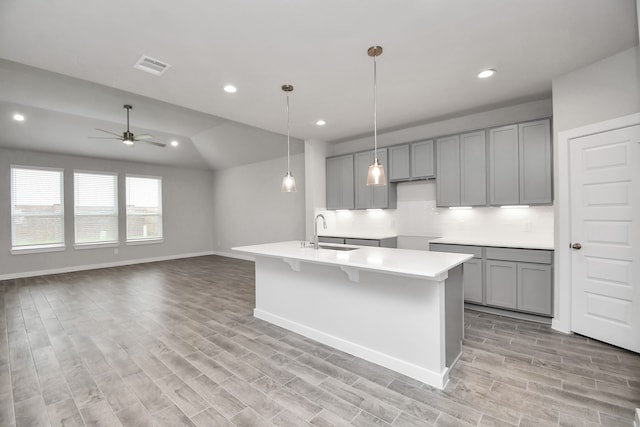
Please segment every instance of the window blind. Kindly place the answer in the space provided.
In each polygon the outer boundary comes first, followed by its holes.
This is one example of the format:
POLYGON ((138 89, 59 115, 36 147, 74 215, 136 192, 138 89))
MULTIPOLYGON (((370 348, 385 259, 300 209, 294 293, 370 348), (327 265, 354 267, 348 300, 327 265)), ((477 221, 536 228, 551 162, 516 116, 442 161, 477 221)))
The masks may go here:
POLYGON ((117 175, 101 173, 81 172, 75 171, 74 176, 74 212, 75 244, 94 244, 118 242, 118 217, 117 194, 117 175))
POLYGON ((157 240, 163 238, 162 227, 162 183, 161 178, 149 177, 126 176, 126 227, 127 241, 157 240))
POLYGON ((26 249, 32 247, 59 247, 64 246, 64 217, 63 194, 63 171, 55 169, 35 168, 11 166, 11 207, 12 249, 26 249))

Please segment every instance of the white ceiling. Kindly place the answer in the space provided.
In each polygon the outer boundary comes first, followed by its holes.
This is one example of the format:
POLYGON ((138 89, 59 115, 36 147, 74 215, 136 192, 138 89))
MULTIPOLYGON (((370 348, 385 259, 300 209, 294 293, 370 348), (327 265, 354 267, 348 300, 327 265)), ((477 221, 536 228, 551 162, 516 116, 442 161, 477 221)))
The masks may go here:
MULTIPOLYGON (((553 78, 638 44, 635 0, 269 0, 196 0, 179 3, 171 0, 102 1, 44 0, 7 0, 0 2, 0 57, 9 61, 0 61, 0 123, 4 130, 0 145, 117 158, 137 156, 142 160, 216 169, 284 155, 286 129, 285 98, 280 86, 288 82, 296 87, 291 96, 291 133, 298 139, 340 140, 372 133, 372 60, 365 52, 370 45, 383 45, 384 53, 378 60, 378 129, 392 129, 462 112, 549 96, 553 78), (86 140, 96 126, 122 132, 125 117, 122 104, 133 103, 132 128, 164 138, 180 137, 187 141, 176 150, 137 146, 133 149, 98 146, 99 140, 86 140), (161 78, 132 68, 142 53, 172 65, 161 78), (15 106, 35 115, 22 125, 41 117, 50 128, 27 126, 19 129, 5 117, 15 106), (493 79, 479 80, 475 74, 486 67, 499 70, 493 79), (221 88, 229 82, 238 86, 237 94, 226 94, 221 88), (46 73, 19 65, 24 64, 64 75, 46 73), (313 124, 320 117, 329 123, 321 128, 313 124), (24 134, 34 132, 27 143, 24 134)), ((302 144, 296 143, 293 148, 299 153, 302 144)))

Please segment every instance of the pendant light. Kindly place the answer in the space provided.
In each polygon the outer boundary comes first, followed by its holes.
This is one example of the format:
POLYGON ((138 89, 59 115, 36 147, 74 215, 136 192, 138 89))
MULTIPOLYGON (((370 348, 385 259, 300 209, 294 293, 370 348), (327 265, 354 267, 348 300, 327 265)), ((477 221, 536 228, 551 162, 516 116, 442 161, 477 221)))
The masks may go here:
POLYGON ((286 92, 287 100, 287 172, 283 178, 281 190, 283 192, 297 192, 295 180, 290 171, 290 137, 289 114, 289 94, 294 89, 292 85, 282 85, 282 91, 286 92))
POLYGON ((377 78, 376 71, 376 57, 382 54, 383 50, 381 46, 371 46, 367 52, 369 56, 373 57, 374 63, 374 83, 373 87, 374 111, 374 161, 370 166, 368 172, 366 185, 381 186, 386 185, 386 180, 383 165, 378 161, 377 154, 377 114, 376 91, 376 83, 377 78))

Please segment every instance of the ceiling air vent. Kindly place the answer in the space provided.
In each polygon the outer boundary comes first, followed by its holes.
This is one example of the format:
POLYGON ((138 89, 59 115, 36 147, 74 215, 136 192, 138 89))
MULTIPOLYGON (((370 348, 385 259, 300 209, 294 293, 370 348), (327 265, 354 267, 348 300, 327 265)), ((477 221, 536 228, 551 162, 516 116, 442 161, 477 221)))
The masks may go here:
POLYGON ((135 63, 134 68, 156 75, 160 76, 171 66, 168 64, 163 62, 145 55, 144 55, 135 63))

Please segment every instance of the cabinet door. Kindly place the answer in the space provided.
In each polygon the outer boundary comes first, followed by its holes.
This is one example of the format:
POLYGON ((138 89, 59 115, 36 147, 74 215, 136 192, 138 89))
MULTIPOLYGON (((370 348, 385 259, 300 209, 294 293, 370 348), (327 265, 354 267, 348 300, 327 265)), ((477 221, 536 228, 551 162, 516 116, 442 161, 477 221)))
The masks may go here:
POLYGON ((321 243, 341 244, 345 244, 345 239, 343 238, 334 237, 322 236, 318 236, 318 241, 321 243))
POLYGON ((517 263, 517 309, 521 310, 550 316, 552 313, 552 281, 551 266, 547 265, 524 263, 517 263))
POLYGON ((451 137, 441 138, 436 140, 436 168, 437 172, 436 185, 436 192, 437 206, 460 206, 460 151, 459 136, 453 136, 451 137))
POLYGON ((486 304, 494 306, 515 309, 517 308, 517 264, 513 262, 488 260, 486 262, 486 278, 485 282, 486 288, 486 304))
POLYGON ((432 140, 417 142, 411 144, 411 179, 422 178, 431 178, 435 176, 434 141, 432 140))
POLYGON ((366 152, 356 153, 354 158, 355 168, 355 209, 366 209, 371 207, 372 203, 372 194, 371 187, 366 185, 368 170, 373 161, 373 152, 366 152))
POLYGON ((473 259, 463 263, 463 276, 464 298, 465 301, 481 304, 483 303, 483 284, 482 263, 482 259, 473 259))
POLYGON ((369 239, 360 239, 348 238, 346 239, 345 240, 346 244, 350 245, 367 246, 378 247, 380 246, 380 242, 379 240, 369 239))
POLYGON ((460 163, 461 183, 460 206, 483 206, 487 204, 486 195, 487 184, 486 175, 486 134, 485 130, 466 134, 460 136, 460 163))
POLYGON ((388 181, 406 181, 410 179, 410 151, 408 143, 403 145, 390 147, 388 149, 389 160, 388 181))
POLYGON ((328 158, 326 162, 326 197, 327 209, 354 209, 354 191, 353 154, 343 156, 328 158))
POLYGON ((550 125, 549 119, 533 122, 519 124, 519 188, 521 204, 552 204, 552 175, 550 125))
POLYGON ((519 168, 518 164, 519 160, 518 147, 518 125, 511 125, 498 128, 490 129, 489 134, 489 199, 491 205, 515 205, 520 203, 519 192, 519 168))

